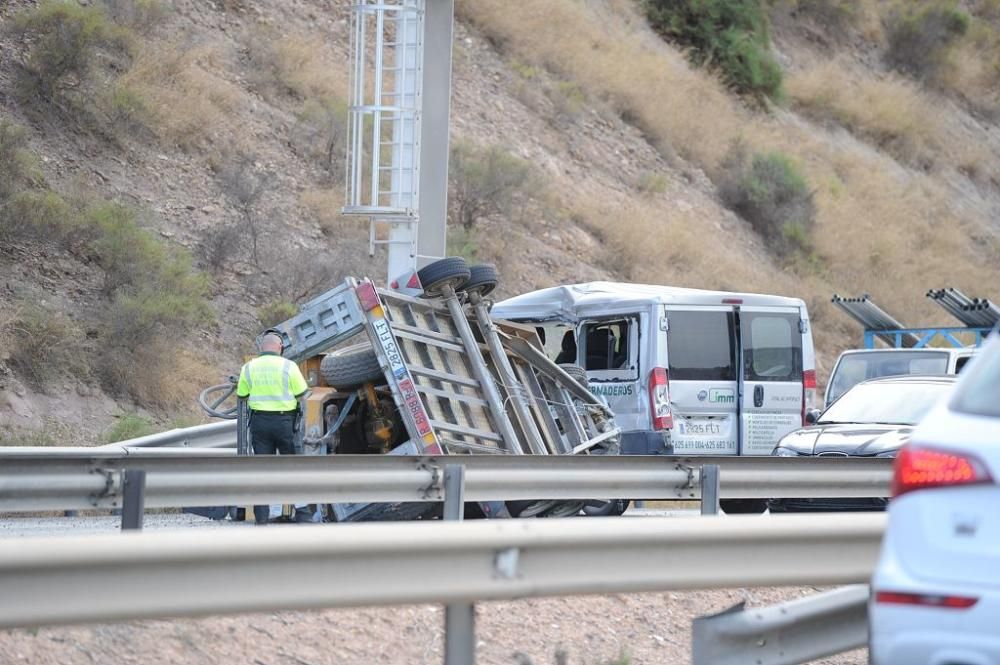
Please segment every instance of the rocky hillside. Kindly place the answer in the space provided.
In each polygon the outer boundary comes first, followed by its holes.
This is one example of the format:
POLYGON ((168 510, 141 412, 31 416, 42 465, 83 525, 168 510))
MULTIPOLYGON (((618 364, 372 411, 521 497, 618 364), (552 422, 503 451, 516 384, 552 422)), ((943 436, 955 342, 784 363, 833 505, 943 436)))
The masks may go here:
MULTIPOLYGON (((627 0, 548 0, 517 5, 499 0, 458 0, 453 94, 450 250, 470 258, 498 263, 505 295, 559 283, 601 278, 795 295, 810 303, 822 375, 839 351, 858 342, 859 330, 829 306, 829 295, 867 292, 910 325, 942 323, 944 315, 923 296, 928 288, 952 286, 986 297, 999 282, 1000 6, 995 0, 946 1, 740 0, 728 20, 738 40, 726 43, 683 3, 627 0)), ((194 419, 197 389, 234 372, 257 330, 346 275, 384 275, 384 256, 368 257, 367 225, 341 217, 349 1, 345 0, 7 0, 0 5, 0 432, 3 443, 105 440, 194 419)))

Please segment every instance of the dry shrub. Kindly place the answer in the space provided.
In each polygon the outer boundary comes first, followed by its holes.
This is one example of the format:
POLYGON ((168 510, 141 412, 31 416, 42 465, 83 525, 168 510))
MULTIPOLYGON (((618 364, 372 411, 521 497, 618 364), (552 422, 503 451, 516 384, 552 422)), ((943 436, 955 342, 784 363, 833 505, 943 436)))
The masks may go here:
POLYGON ((840 124, 856 135, 870 142, 907 164, 922 167, 930 166, 945 143, 939 102, 934 100, 917 84, 893 75, 877 76, 852 71, 844 61, 837 59, 790 75, 787 84, 788 91, 799 109, 811 117, 840 124))
POLYGON ((61 312, 37 304, 22 303, 6 321, 0 323, 5 329, 5 336, 10 344, 7 362, 24 380, 35 388, 44 390, 55 381, 66 376, 85 378, 88 374, 86 341, 82 330, 71 320, 61 312))
POLYGON ((214 48, 206 46, 189 49, 171 44, 159 46, 149 45, 131 69, 120 81, 141 100, 149 123, 161 139, 188 149, 192 148, 227 125, 242 103, 243 93, 234 85, 215 73, 219 68, 218 53, 214 48))
POLYGON ((758 262, 748 261, 745 250, 716 223, 701 216, 688 205, 671 205, 662 208, 646 202, 620 201, 604 197, 591 197, 578 202, 573 210, 573 218, 582 226, 601 238, 607 253, 606 261, 612 269, 622 272, 629 281, 708 289, 794 293, 794 283, 782 276, 773 263, 766 259, 758 262))
POLYGON ((992 38, 984 41, 969 41, 956 48, 952 55, 950 75, 944 83, 945 87, 959 94, 976 111, 995 121, 1000 115, 1000 27, 992 32, 992 38))
POLYGON ((308 211, 319 226, 325 236, 336 237, 342 233, 345 225, 350 219, 341 214, 341 210, 344 200, 343 190, 339 189, 320 189, 303 191, 299 201, 308 211))
POLYGON ((218 382, 218 370, 203 359, 190 352, 178 349, 185 342, 154 338, 134 348, 117 347, 103 354, 100 367, 102 376, 106 383, 116 387, 116 392, 130 397, 136 403, 146 407, 172 411, 182 409, 194 411, 199 392, 206 387, 218 382))
POLYGON ((455 8, 459 17, 474 24, 502 49, 532 65, 540 65, 567 81, 575 81, 588 96, 608 100, 618 113, 640 127, 644 132, 702 167, 712 167, 724 155, 731 139, 739 134, 746 121, 745 112, 727 95, 721 82, 702 72, 695 71, 680 52, 666 46, 648 28, 634 6, 621 4, 617 11, 602 12, 591 3, 582 4, 573 0, 548 0, 544 2, 520 3, 516 12, 510 11, 509 3, 498 0, 459 0, 455 8))
POLYGON ((300 99, 341 97, 347 89, 347 61, 333 54, 326 40, 320 37, 300 34, 282 35, 271 28, 260 26, 248 32, 244 39, 251 67, 251 80, 268 96, 289 95, 300 99))

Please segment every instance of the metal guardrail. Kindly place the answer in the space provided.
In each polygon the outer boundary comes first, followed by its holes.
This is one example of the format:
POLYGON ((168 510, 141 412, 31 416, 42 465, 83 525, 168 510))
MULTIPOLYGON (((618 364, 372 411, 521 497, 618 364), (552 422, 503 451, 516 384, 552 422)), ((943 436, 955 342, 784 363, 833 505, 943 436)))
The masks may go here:
POLYGON ((0 541, 0 628, 258 611, 416 603, 453 603, 559 595, 806 584, 828 585, 866 582, 873 571, 885 522, 884 514, 762 516, 717 518, 573 519, 339 525, 335 528, 246 529, 0 541), (320 579, 307 571, 323 571, 320 579))
POLYGON ((0 511, 24 511, 121 507, 126 471, 145 470, 145 507, 173 507, 291 503, 440 501, 444 500, 443 466, 455 464, 465 467, 465 499, 471 501, 532 499, 698 499, 701 495, 701 466, 719 465, 721 498, 757 498, 862 497, 888 496, 892 459, 871 458, 704 457, 694 458, 647 456, 465 456, 419 457, 356 455, 270 457, 150 457, 126 455, 119 457, 36 457, 0 454, 0 511))
POLYGON ((185 428, 179 428, 145 436, 139 437, 97 447, 98 450, 104 449, 164 447, 222 448, 236 447, 236 421, 224 421, 185 428))
POLYGON ((867 602, 869 598, 868 585, 854 585, 765 608, 744 609, 744 603, 718 614, 695 619, 693 624, 692 661, 695 665, 742 665, 749 662, 758 665, 790 665, 807 662, 866 645, 868 637, 867 602))

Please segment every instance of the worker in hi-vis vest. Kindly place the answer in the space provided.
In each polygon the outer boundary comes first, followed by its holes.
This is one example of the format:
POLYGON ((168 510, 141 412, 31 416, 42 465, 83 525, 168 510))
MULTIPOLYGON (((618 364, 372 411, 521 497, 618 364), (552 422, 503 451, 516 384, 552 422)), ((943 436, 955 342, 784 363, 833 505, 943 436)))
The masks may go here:
MULTIPOLYGON (((263 333, 259 341, 260 355, 244 364, 241 370, 237 387, 237 397, 246 398, 250 414, 249 423, 254 455, 295 455, 294 439, 299 413, 299 398, 308 391, 308 386, 297 364, 281 356, 283 349, 283 339, 277 331, 269 330, 263 333)), ((254 506, 256 524, 267 524, 269 517, 269 506, 254 506)), ((297 511, 296 521, 308 520, 308 514, 297 511)))

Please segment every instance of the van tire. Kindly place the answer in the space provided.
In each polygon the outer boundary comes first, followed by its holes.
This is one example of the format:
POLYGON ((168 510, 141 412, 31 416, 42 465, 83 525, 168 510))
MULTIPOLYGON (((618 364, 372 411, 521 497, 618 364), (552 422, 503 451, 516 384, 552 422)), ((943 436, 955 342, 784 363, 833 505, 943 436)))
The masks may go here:
POLYGON ((583 512, 587 516, 620 516, 627 510, 630 504, 630 500, 622 499, 606 501, 601 506, 593 505, 584 505, 583 512))
POLYGON ((720 501, 720 507, 723 512, 727 514, 763 514, 767 508, 767 499, 724 499, 720 501))
POLYGON ((418 271, 418 278, 424 290, 423 297, 437 297, 441 295, 441 289, 449 285, 456 291, 460 291, 471 277, 471 272, 463 257, 448 257, 436 261, 426 266, 418 271))
POLYGON ((370 344, 364 343, 344 348, 326 355, 321 362, 321 372, 329 385, 341 390, 350 390, 361 386, 367 383, 385 383, 384 374, 380 366, 374 350, 370 344))

